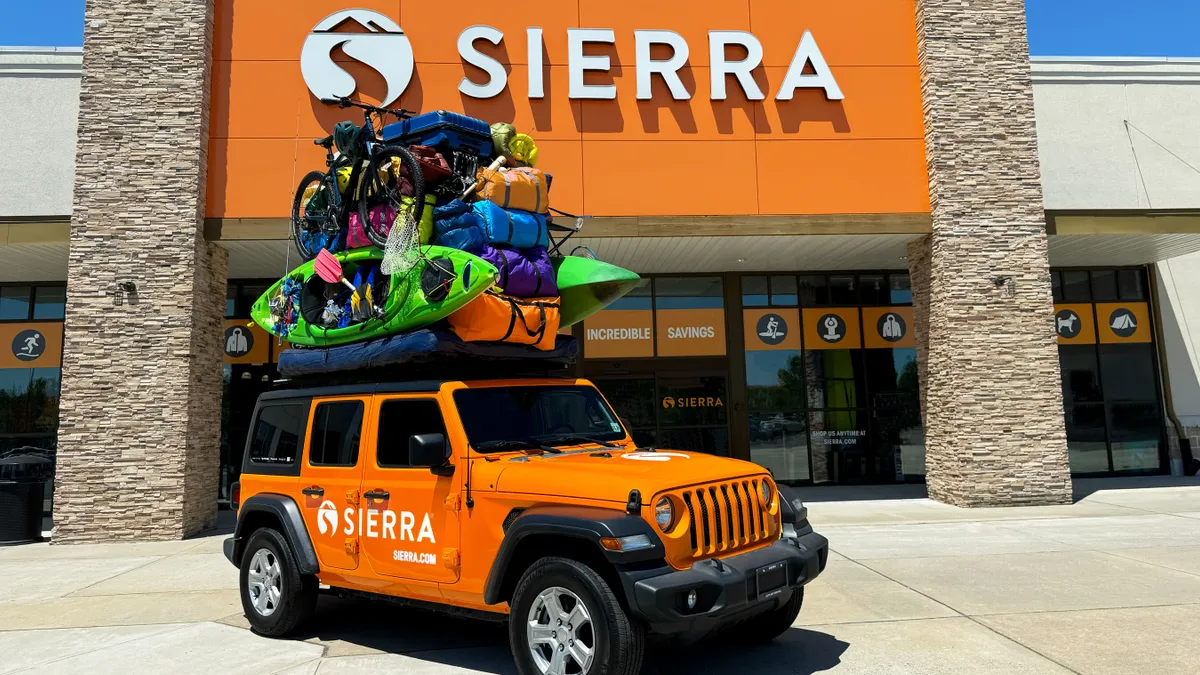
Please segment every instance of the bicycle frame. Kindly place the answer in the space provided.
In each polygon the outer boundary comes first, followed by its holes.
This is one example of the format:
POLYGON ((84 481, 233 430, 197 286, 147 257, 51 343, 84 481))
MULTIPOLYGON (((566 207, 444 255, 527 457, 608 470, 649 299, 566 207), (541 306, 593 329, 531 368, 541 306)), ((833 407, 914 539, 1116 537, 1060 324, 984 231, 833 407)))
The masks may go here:
MULTIPOLYGON (((336 187, 337 178, 336 171, 347 163, 352 168, 347 187, 347 193, 359 191, 363 166, 368 163, 376 145, 384 143, 376 130, 374 115, 379 115, 381 125, 383 115, 391 115, 399 119, 405 119, 412 116, 412 112, 402 109, 387 109, 356 102, 344 97, 339 99, 322 99, 323 103, 337 105, 342 108, 355 107, 363 110, 364 122, 358 141, 348 154, 336 153, 332 140, 326 147, 327 178, 334 182, 335 203, 330 210, 336 215, 333 220, 339 229, 347 227, 352 204, 356 205, 355 198, 345 199, 336 187)), ((328 222, 328 216, 322 216, 321 220, 328 222)))

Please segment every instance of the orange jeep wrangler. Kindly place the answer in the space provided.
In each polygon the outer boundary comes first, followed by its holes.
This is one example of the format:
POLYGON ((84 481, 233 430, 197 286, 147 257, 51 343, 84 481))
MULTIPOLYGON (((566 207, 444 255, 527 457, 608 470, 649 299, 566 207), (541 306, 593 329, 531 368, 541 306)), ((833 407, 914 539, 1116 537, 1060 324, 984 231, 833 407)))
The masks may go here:
POLYGON ((543 378, 488 381, 421 381, 287 389, 263 394, 257 404, 244 456, 236 533, 224 542, 225 556, 240 569, 240 593, 246 616, 257 634, 286 635, 313 611, 321 585, 343 592, 388 596, 408 604, 508 622, 511 651, 521 674, 603 673, 629 675, 639 672, 648 635, 676 636, 690 641, 727 626, 742 641, 767 641, 784 632, 799 615, 805 585, 825 569, 828 541, 812 530, 801 503, 781 496, 769 474, 757 464, 696 453, 637 447, 599 391, 586 380, 543 378))

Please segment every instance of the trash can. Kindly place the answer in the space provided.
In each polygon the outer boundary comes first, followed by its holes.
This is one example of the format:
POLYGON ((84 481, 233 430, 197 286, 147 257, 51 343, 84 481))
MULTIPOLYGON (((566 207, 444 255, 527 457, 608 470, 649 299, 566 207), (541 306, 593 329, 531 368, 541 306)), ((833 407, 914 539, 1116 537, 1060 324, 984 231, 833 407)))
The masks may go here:
POLYGON ((47 480, 53 475, 54 461, 34 455, 23 454, 0 459, 0 546, 33 542, 41 539, 44 493, 47 480))

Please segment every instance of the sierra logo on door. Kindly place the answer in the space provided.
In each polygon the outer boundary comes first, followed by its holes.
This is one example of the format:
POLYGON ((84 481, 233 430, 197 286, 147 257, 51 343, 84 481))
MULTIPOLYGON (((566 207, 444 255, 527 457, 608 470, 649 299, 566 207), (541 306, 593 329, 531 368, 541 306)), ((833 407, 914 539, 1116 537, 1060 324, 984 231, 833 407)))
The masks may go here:
POLYGON ((415 515, 408 511, 379 510, 375 507, 361 510, 346 506, 340 517, 336 506, 332 501, 326 500, 319 506, 317 514, 317 529, 321 535, 337 536, 340 527, 342 534, 348 537, 357 535, 372 539, 376 538, 393 540, 436 543, 430 515, 426 512, 418 529, 415 515))
POLYGON ((379 105, 386 106, 398 99, 410 82, 414 67, 413 51, 407 36, 394 21, 380 13, 363 9, 347 9, 332 14, 318 23, 305 41, 301 51, 300 64, 303 77, 311 93, 319 99, 347 97, 354 93, 357 87, 355 78, 333 60, 333 51, 339 47, 348 56, 378 72, 387 83, 387 93, 379 105), (331 32, 350 21, 369 32, 363 33, 331 32))

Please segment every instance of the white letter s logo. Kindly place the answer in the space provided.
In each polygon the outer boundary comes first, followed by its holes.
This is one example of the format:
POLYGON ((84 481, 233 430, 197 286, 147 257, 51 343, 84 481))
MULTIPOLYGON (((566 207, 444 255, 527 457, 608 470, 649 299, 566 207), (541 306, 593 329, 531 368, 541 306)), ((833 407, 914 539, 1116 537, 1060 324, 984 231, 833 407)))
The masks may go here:
POLYGON ((338 516, 336 508, 332 501, 326 500, 319 506, 317 517, 317 523, 320 534, 335 534, 338 526, 338 516))
POLYGON ((380 13, 363 9, 349 9, 337 12, 320 21, 306 39, 301 52, 300 64, 303 77, 311 93, 319 99, 347 97, 354 93, 356 85, 355 79, 332 59, 331 52, 340 45, 347 55, 378 72, 387 83, 387 92, 380 105, 385 107, 398 99, 410 82, 414 67, 414 60, 411 44, 399 25, 380 13), (370 33, 336 33, 331 31, 346 21, 353 21, 370 33))

